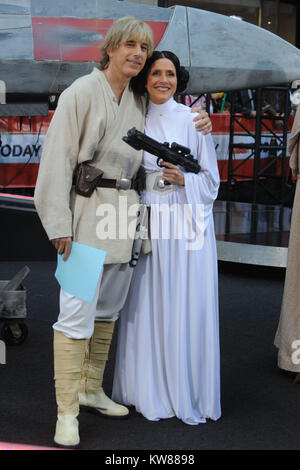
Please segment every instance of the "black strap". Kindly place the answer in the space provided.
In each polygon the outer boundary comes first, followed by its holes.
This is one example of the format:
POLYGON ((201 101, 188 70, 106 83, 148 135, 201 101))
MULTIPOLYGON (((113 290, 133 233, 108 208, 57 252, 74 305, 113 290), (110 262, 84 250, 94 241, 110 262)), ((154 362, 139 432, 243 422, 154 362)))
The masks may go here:
MULTIPOLYGON (((134 178, 130 180, 131 182, 130 189, 134 189, 136 191, 140 194, 143 189, 145 189, 145 172, 144 170, 141 166, 137 174, 134 178), (142 173, 142 178, 141 176, 142 173)), ((119 187, 118 180, 116 179, 101 178, 97 186, 107 188, 120 189, 119 187)), ((76 185, 76 177, 74 174, 73 181, 73 185, 76 185)))
MULTIPOLYGON (((118 186, 119 186, 116 179, 112 179, 102 178, 101 179, 98 184, 98 187, 112 188, 116 189, 117 188, 118 190, 118 186)), ((130 189, 133 189, 133 180, 131 180, 131 185, 130 189)))

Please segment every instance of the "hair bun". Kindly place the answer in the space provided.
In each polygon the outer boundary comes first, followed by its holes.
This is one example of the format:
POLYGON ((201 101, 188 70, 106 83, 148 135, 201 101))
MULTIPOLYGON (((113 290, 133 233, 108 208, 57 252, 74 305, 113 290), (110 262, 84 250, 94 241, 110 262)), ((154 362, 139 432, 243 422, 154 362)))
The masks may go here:
POLYGON ((180 75, 178 78, 177 93, 181 93, 186 89, 189 79, 189 73, 187 69, 185 67, 181 66, 180 69, 180 75))
POLYGON ((137 76, 132 78, 130 82, 131 88, 135 93, 141 94, 145 94, 145 89, 147 78, 148 73, 152 66, 157 60, 162 59, 166 59, 170 60, 173 64, 176 70, 177 84, 176 93, 182 93, 186 89, 189 78, 189 74, 188 70, 184 66, 180 66, 180 62, 177 56, 173 52, 169 51, 159 51, 155 50, 151 56, 147 61, 143 69, 137 76))

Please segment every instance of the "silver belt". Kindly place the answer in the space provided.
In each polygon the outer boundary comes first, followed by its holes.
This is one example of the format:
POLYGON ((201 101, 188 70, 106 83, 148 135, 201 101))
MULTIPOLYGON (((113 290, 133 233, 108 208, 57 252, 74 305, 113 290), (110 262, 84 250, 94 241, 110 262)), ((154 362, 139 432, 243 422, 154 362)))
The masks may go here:
POLYGON ((155 193, 162 194, 166 194, 171 192, 175 190, 176 189, 176 185, 166 182, 163 177, 163 173, 161 172, 155 172, 148 174, 146 177, 146 190, 155 193))

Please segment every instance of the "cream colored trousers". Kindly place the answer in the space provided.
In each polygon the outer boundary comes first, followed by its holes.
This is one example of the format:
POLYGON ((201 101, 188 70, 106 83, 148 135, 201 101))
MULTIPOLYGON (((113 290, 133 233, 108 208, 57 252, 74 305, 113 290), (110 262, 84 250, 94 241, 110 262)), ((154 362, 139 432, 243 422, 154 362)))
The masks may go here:
POLYGON ((126 300, 132 276, 133 269, 127 264, 113 264, 105 265, 100 276, 93 301, 90 303, 73 296, 61 289, 60 292, 60 312, 56 323, 54 323, 53 328, 68 337, 74 339, 89 339, 93 334, 95 321, 100 321, 113 322, 117 320, 120 312, 126 300))

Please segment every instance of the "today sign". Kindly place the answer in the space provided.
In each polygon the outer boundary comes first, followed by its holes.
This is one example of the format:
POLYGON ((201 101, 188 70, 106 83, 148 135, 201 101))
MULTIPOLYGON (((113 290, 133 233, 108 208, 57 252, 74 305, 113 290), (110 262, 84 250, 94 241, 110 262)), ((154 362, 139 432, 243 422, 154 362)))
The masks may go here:
POLYGON ((0 148, 0 164, 9 164, 26 163, 29 159, 30 163, 39 163, 40 161, 44 139, 44 135, 40 135, 38 139, 36 135, 26 135, 2 134, 1 136, 2 144, 0 148))

